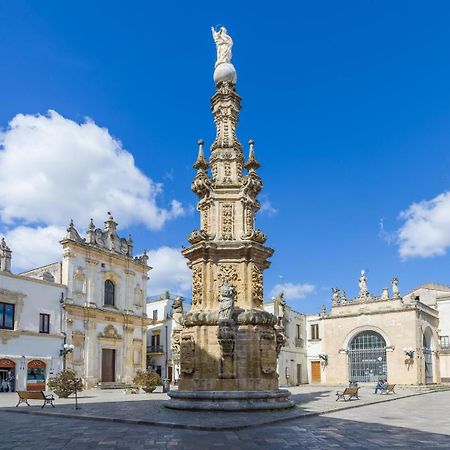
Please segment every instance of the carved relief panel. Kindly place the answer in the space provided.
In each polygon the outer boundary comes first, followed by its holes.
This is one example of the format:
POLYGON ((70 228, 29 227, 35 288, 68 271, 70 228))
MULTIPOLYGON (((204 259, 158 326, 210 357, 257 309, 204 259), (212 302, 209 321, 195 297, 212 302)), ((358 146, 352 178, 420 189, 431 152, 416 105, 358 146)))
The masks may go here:
POLYGON ((275 332, 267 330, 260 333, 260 366, 262 374, 267 375, 276 373, 277 363, 277 355, 275 337, 275 332))
POLYGON ((194 373, 195 369, 195 342, 193 336, 188 335, 181 336, 180 350, 181 372, 189 375, 194 373))
POLYGON ((252 267, 252 294, 253 302, 258 306, 263 305, 263 274, 261 268, 255 264, 252 267))
POLYGON ((203 285, 203 276, 202 267, 198 265, 198 266, 193 267, 192 272, 192 304, 194 305, 202 303, 203 285))
POLYGON ((222 205, 222 236, 221 236, 223 240, 233 240, 233 204, 227 203, 222 205))

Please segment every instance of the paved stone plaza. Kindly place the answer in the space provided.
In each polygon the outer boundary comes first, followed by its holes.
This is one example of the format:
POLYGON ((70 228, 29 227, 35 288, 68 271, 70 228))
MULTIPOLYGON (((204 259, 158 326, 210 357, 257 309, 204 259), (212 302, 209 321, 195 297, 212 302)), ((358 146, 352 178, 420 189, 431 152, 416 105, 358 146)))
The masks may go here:
POLYGON ((432 448, 450 448, 450 420, 448 416, 448 406, 450 402, 450 392, 446 391, 399 399, 386 403, 379 403, 317 416, 304 417, 277 424, 253 427, 238 431, 206 431, 174 429, 153 426, 121 423, 109 421, 83 420, 47 415, 15 414, 2 409, 0 413, 1 432, 0 449, 92 449, 97 448, 122 449, 167 448, 200 449, 215 448, 240 449, 263 449, 303 448, 316 449, 339 448, 400 448, 411 447, 427 449, 432 448))
POLYGON ((401 390, 394 401, 390 401, 393 397, 371 395, 369 388, 363 389, 361 402, 335 402, 332 396, 334 388, 321 387, 294 387, 293 396, 298 405, 295 411, 299 416, 272 424, 262 423, 283 418, 274 413, 204 413, 167 410, 161 406, 166 396, 161 393, 149 396, 139 395, 125 395, 121 392, 106 392, 86 391, 80 400, 82 410, 74 411, 73 399, 57 400, 57 407, 41 409, 35 401, 32 407, 9 408, 18 395, 6 394, 0 396, 0 416, 1 430, 0 449, 70 449, 107 448, 116 449, 173 448, 199 449, 221 447, 233 449, 260 448, 268 449, 291 448, 380 448, 409 447, 413 445, 417 448, 450 448, 450 420, 448 414, 450 391, 444 391, 419 395, 411 389, 401 390), (205 428, 216 426, 221 420, 229 427, 247 425, 245 429, 217 431, 203 431, 194 427, 205 428), (320 411, 331 410, 332 401, 339 408, 348 408, 320 415, 320 411), (167 423, 169 419, 176 424, 161 426, 150 425, 151 421, 167 423), (173 414, 180 417, 176 421, 171 417, 163 414, 173 414), (88 416, 104 417, 102 421, 88 416), (146 418, 149 423, 138 422, 146 418))
POLYGON ((31 401, 32 407, 21 406, 17 408, 14 407, 17 402, 17 394, 3 394, 0 398, 0 406, 5 407, 13 413, 56 415, 67 417, 72 416, 87 419, 112 420, 135 424, 155 425, 169 427, 196 429, 204 431, 233 430, 259 425, 264 425, 310 415, 321 414, 378 402, 389 402, 395 398, 420 395, 429 390, 414 388, 398 388, 394 395, 374 395, 372 387, 360 387, 360 400, 342 401, 336 402, 336 391, 343 387, 311 386, 290 387, 292 401, 296 404, 295 408, 278 411, 224 412, 206 412, 175 411, 164 407, 168 400, 168 396, 160 392, 149 394, 126 395, 122 390, 100 390, 94 389, 82 392, 79 401, 81 409, 75 411, 73 398, 65 399, 57 399, 55 408, 46 407, 42 410, 40 401, 31 401))

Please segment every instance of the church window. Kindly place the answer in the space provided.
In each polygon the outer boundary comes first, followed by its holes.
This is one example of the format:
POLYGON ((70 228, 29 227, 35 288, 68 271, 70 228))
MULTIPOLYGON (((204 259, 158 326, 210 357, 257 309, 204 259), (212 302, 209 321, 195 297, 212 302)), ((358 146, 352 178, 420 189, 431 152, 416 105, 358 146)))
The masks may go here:
POLYGON ((319 325, 317 324, 312 324, 311 327, 311 338, 312 340, 316 340, 320 339, 319 332, 319 325))
POLYGON ((440 345, 441 349, 448 350, 450 349, 450 345, 449 336, 441 336, 440 339, 440 345))
POLYGON ((115 300, 115 287, 114 283, 110 280, 106 280, 105 282, 104 289, 104 304, 114 306, 115 300))
POLYGON ((0 329, 14 329, 14 309, 15 309, 13 304, 4 303, 0 303, 0 329))
POLYGON ((156 321, 157 319, 158 321, 158 310, 153 310, 153 312, 152 319, 156 321))
POLYGON ((50 315, 48 314, 41 313, 40 315, 40 319, 39 332, 48 334, 49 333, 50 325, 50 315))

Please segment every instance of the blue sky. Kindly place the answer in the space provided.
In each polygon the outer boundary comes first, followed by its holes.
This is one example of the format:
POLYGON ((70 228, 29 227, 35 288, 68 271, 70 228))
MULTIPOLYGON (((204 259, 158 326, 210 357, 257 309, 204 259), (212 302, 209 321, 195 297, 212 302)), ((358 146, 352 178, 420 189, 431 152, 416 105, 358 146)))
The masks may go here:
POLYGON ((300 311, 313 312, 329 301, 332 286, 347 290, 349 297, 356 294, 359 270, 368 269, 369 289, 376 294, 397 275, 403 292, 427 281, 450 283, 449 265, 450 227, 449 173, 450 117, 450 5, 446 2, 329 1, 315 2, 227 2, 227 6, 215 6, 210 2, 147 2, 130 1, 26 2, 18 0, 0 5, 1 85, 0 125, 4 131, 0 153, 0 229, 15 253, 17 270, 55 255, 56 247, 47 244, 72 217, 83 232, 91 215, 99 223, 110 208, 124 233, 132 232, 137 252, 147 248, 154 252, 155 291, 166 287, 188 293, 188 280, 182 261, 173 262, 191 230, 198 227, 197 212, 192 212, 196 199, 190 188, 199 137, 212 144, 214 128, 208 102, 214 91, 213 74, 215 51, 209 27, 224 23, 234 40, 233 61, 238 73, 238 93, 244 98, 238 134, 245 146, 254 137, 264 185, 262 201, 266 210, 258 215, 258 226, 269 235, 268 244, 277 250, 265 278, 266 298, 278 284, 289 288, 289 302, 300 311), (98 175, 97 185, 86 184, 85 174, 98 175), (156 277, 157 263, 165 267, 156 277), (72 198, 62 208, 61 198, 72 198))

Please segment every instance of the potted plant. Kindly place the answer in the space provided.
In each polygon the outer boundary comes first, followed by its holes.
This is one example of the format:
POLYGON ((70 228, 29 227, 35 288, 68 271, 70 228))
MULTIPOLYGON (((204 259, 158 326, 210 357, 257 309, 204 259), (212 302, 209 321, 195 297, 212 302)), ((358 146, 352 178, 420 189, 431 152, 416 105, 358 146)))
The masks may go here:
POLYGON ((53 378, 48 381, 48 386, 58 397, 63 398, 67 398, 71 394, 75 392, 75 387, 78 392, 83 391, 82 379, 78 378, 73 370, 66 370, 59 373, 53 378))
POLYGON ((150 393, 154 391, 156 387, 162 385, 161 377, 157 373, 153 372, 142 371, 138 370, 133 380, 133 384, 143 389, 145 392, 150 393))

